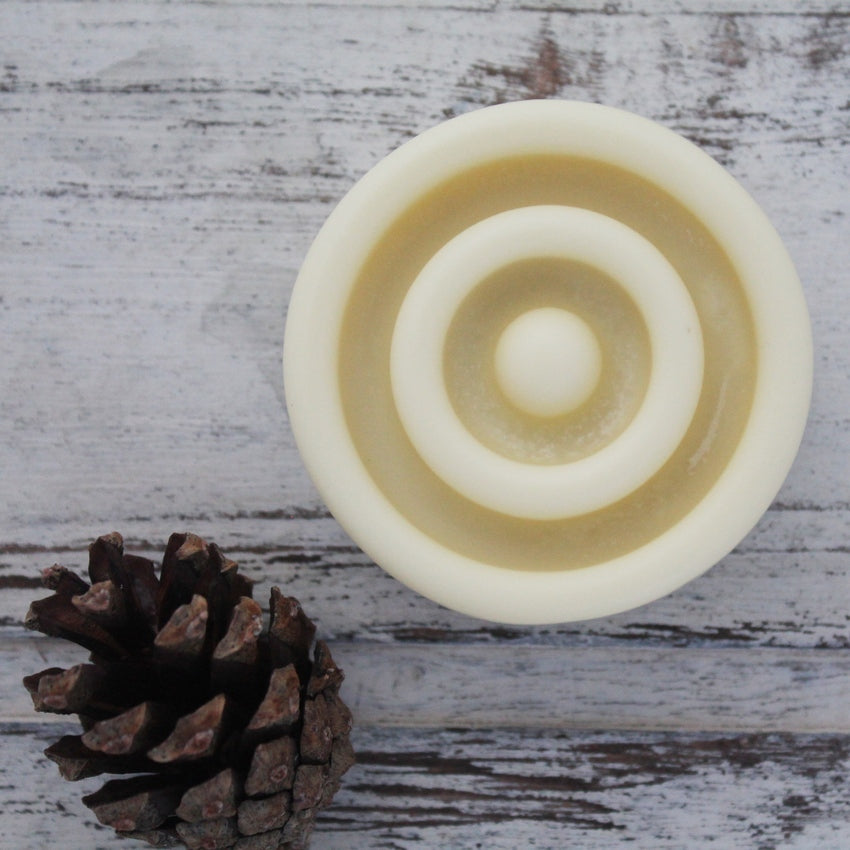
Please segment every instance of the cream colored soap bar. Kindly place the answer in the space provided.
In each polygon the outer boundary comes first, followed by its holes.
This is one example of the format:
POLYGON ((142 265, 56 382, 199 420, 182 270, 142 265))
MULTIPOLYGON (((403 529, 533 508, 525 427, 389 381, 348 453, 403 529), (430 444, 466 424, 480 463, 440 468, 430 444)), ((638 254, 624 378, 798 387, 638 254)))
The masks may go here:
POLYGON ((555 622, 608 614, 655 599, 705 570, 737 544, 769 505, 794 458, 808 410, 812 362, 808 317, 796 273, 775 231, 748 195, 720 166, 685 140, 645 119, 611 108, 574 102, 536 101, 482 109, 434 128, 387 157, 350 191, 317 237, 296 283, 287 323, 284 360, 287 402, 299 449, 330 509, 357 542, 385 569, 434 600, 480 617, 509 622, 555 622))

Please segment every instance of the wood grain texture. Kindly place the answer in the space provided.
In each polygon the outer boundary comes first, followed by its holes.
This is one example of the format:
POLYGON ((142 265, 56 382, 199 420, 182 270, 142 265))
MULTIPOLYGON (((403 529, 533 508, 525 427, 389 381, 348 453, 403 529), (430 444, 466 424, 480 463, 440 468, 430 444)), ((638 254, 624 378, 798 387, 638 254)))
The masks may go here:
MULTIPOLYGON (((361 642, 331 644, 333 656, 347 674, 342 696, 354 713, 355 723, 372 727, 411 726, 426 728, 497 728, 505 725, 527 728, 701 730, 745 732, 773 731, 850 733, 850 710, 846 707, 850 685, 850 653, 830 652, 685 648, 516 646, 507 643, 463 646, 448 643, 385 645, 361 642)), ((57 640, 6 640, 0 647, 0 719, 23 721, 32 718, 32 700, 20 685, 21 672, 34 673, 48 665, 65 668, 86 661, 85 651, 57 640)), ((44 715, 43 723, 63 722, 63 718, 44 715)))
MULTIPOLYGON (((839 511, 778 509, 772 511, 753 533, 718 566, 670 596, 636 610, 589 622, 540 627, 509 627, 474 619, 445 609, 407 589, 373 564, 350 540, 335 522, 323 514, 278 512, 252 516, 144 517, 120 525, 129 550, 159 560, 166 539, 162 527, 193 531, 219 543, 249 577, 258 582, 255 596, 266 608, 271 585, 279 584, 298 597, 319 623, 326 638, 403 642, 422 641, 545 643, 565 646, 594 645, 712 646, 840 649, 850 647, 850 561, 845 550, 846 518, 839 511), (811 547, 798 543, 817 529, 821 536, 811 547)), ((79 539, 67 544, 8 545, 0 553, 0 626, 9 637, 23 635, 22 620, 30 600, 39 594, 39 571, 57 561, 81 572, 85 569, 87 540, 79 539)), ((48 540, 71 539, 71 527, 51 523, 48 540)), ((113 530, 107 525, 95 530, 95 534, 113 530)))
POLYGON ((846 850, 850 826, 847 792, 850 685, 850 450, 847 270, 850 265, 850 4, 843 0, 481 0, 167 3, 156 0, 6 0, 0 8, 0 470, 0 718, 5 758, 0 773, 0 845, 25 849, 129 847, 95 824, 78 799, 97 783, 63 784, 39 753, 63 726, 30 714, 20 676, 75 656, 73 650, 23 632, 22 621, 42 568, 56 561, 81 569, 90 539, 118 528, 132 550, 156 558, 171 530, 192 530, 218 542, 257 583, 262 603, 275 583, 299 597, 339 654, 360 725, 354 738, 361 759, 317 833, 313 850, 452 848, 725 848, 846 850), (810 306, 816 346, 815 396, 798 462, 769 512, 737 549, 706 575, 649 607, 592 622, 535 628, 502 627, 447 611, 399 585, 364 556, 328 514, 299 461, 286 418, 280 364, 286 306, 299 264, 325 217, 357 178, 391 149, 443 119, 492 103, 531 97, 579 98, 635 110, 687 136, 724 164, 766 210, 797 263, 810 306))
MULTIPOLYGON (((715 846, 730 850, 845 850, 850 807, 845 785, 850 762, 846 737, 784 734, 722 735, 647 732, 607 733, 525 730, 484 731, 359 728, 354 734, 360 762, 351 770, 334 806, 321 814, 311 850, 396 850, 415 847, 514 850, 518 847, 662 850, 715 846)), ((68 784, 57 780, 54 764, 38 759, 38 753, 53 740, 54 730, 35 725, 5 725, 4 763, 0 769, 0 837, 4 845, 22 850, 40 850, 53 844, 90 850, 117 850, 131 846, 99 826, 78 798, 100 786, 96 778, 68 784)))
POLYGON ((402 7, 336 9, 331 17, 315 6, 252 7, 249 15, 236 5, 4 4, 6 28, 19 34, 4 45, 5 77, 0 98, 7 167, 3 185, 3 335, 10 354, 3 362, 2 439, 16 449, 6 461, 6 481, 15 483, 2 539, 36 543, 46 518, 86 525, 104 516, 118 523, 137 516, 250 512, 319 506, 285 425, 279 359, 286 302, 300 259, 331 207, 359 175, 393 147, 449 115, 494 102, 532 96, 580 97, 634 109, 687 135, 724 162, 765 207, 789 245, 810 296, 818 355, 815 405, 802 452, 780 501, 845 511, 848 447, 844 388, 850 367, 842 327, 847 210, 848 16, 840 14, 626 14, 546 12, 502 5, 488 12, 402 7))

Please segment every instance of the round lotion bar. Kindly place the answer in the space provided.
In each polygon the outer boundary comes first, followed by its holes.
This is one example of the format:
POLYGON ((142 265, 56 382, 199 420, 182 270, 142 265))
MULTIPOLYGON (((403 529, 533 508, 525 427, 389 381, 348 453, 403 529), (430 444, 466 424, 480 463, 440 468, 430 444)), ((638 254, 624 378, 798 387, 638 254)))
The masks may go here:
POLYGON ((284 378, 290 420, 301 455, 327 506, 356 542, 386 571, 446 607, 507 624, 561 622, 612 614, 656 599, 700 574, 735 547, 767 509, 790 468, 802 435, 811 394, 812 346, 807 310, 793 265, 774 229, 749 195, 722 167, 686 140, 659 125, 622 110, 570 101, 525 101, 479 110, 438 125, 390 154, 355 185, 329 217, 303 263, 289 307, 284 348, 284 378))

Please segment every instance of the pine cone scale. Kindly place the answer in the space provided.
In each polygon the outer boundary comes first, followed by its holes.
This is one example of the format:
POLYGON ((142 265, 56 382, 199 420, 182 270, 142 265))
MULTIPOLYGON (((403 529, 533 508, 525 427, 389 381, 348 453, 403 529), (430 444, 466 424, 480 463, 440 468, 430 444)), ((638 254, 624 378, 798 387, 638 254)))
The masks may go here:
POLYGON ((219 818, 228 818, 236 815, 238 804, 242 796, 240 778, 234 769, 227 768, 199 785, 190 788, 185 792, 175 813, 179 818, 190 823, 219 818))
POLYGON ((144 757, 136 756, 113 757, 91 750, 82 743, 80 736, 65 735, 43 752, 47 757, 56 763, 63 778, 70 781, 75 781, 107 773, 138 773, 148 769, 149 763, 144 757))
POLYGON ((176 827, 176 831, 189 850, 215 850, 232 847, 240 837, 235 818, 222 818, 215 820, 209 820, 196 823, 179 823, 176 827))
POLYGON ((267 691, 263 700, 248 725, 248 732, 267 739, 289 729, 300 719, 300 680, 293 664, 284 667, 275 668, 272 672, 267 691))
POLYGON ((263 832, 267 832, 284 826, 287 821, 292 810, 292 795, 287 790, 274 795, 260 799, 246 799, 240 805, 238 811, 238 828, 240 833, 244 835, 252 835, 263 832))
POLYGON ((245 793, 250 796, 268 795, 291 789, 293 784, 296 764, 298 754, 296 741, 290 737, 285 737, 259 744, 255 749, 245 783, 245 793))
POLYGON ((82 735, 82 741, 88 748, 110 755, 127 755, 140 752, 155 744, 167 730, 171 715, 163 705, 152 702, 145 702, 113 717, 97 722, 92 728, 82 735))
POLYGON ((122 832, 151 830, 163 824, 174 809, 180 799, 181 788, 172 781, 156 776, 142 776, 129 779, 108 781, 98 792, 83 797, 83 801, 95 814, 100 822, 122 832))

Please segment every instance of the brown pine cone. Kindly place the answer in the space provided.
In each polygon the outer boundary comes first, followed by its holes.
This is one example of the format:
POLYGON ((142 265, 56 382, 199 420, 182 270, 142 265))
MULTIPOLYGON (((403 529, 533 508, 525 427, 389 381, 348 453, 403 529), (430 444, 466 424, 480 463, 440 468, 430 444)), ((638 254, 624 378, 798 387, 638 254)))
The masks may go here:
POLYGON ((98 538, 89 549, 89 583, 58 564, 44 571, 43 583, 55 593, 32 604, 26 618, 27 627, 76 642, 90 651, 90 660, 66 670, 52 667, 23 679, 37 710, 79 715, 84 734, 64 736, 45 751, 66 779, 75 780, 102 774, 134 774, 131 778, 109 780, 99 791, 82 798, 103 824, 159 847, 183 843, 190 849, 299 850, 307 846, 317 811, 330 803, 344 773, 355 761, 350 743, 351 713, 338 695, 343 676, 323 641, 309 654, 316 628, 296 600, 271 590, 269 629, 264 632, 261 607, 252 599, 252 585, 216 547, 191 534, 174 534, 169 540, 158 577, 153 561, 124 553, 122 537, 115 533, 98 538))

